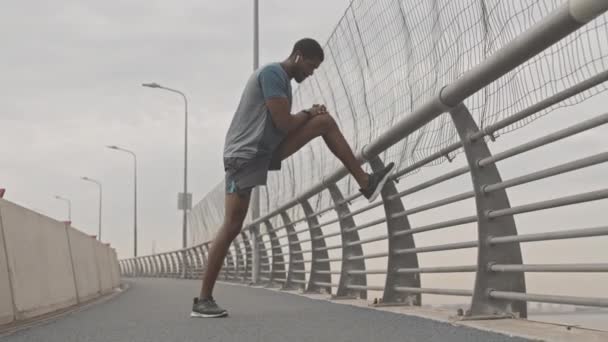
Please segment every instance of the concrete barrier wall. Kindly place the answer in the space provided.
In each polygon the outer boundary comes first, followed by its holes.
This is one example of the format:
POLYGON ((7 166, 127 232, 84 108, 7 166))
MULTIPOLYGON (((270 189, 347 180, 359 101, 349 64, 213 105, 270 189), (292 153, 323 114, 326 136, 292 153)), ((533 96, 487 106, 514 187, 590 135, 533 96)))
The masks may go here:
MULTIPOLYGON (((98 266, 100 270, 109 270, 110 268, 109 255, 108 255, 106 246, 100 244, 96 244, 95 249, 96 257, 98 266)), ((110 272, 106 271, 107 272, 100 272, 100 278, 101 290, 102 294, 107 293, 112 290, 112 281, 110 272)))
POLYGON ((99 243, 91 236, 85 234, 73 228, 68 229, 75 273, 79 299, 82 302, 99 295, 101 291, 100 286, 100 270, 98 267, 95 255, 95 245, 99 243))
POLYGON ((0 324, 5 324, 17 320, 30 318, 80 303, 109 292, 120 284, 120 280, 115 274, 116 255, 112 248, 69 226, 65 223, 57 221, 0 198, 0 324))
POLYGON ((1 215, 0 216, 0 324, 5 324, 13 321, 14 317, 13 299, 9 273, 8 268, 7 254, 5 246, 6 246, 3 231, 3 225, 1 215))
POLYGON ((113 286, 116 287, 120 285, 120 268, 116 250, 112 248, 111 251, 111 259, 113 262, 112 269, 114 280, 113 286))
POLYGON ((3 201, 0 205, 8 255, 9 268, 13 275, 12 279, 15 303, 17 311, 17 318, 27 318, 42 314, 77 303, 76 293, 65 224, 20 207, 12 203, 3 201))

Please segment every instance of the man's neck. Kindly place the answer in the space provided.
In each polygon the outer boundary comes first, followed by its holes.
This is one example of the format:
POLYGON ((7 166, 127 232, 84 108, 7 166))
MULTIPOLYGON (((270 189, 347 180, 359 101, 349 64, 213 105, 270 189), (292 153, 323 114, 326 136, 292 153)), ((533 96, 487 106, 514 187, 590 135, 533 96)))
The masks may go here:
POLYGON ((291 80, 294 78, 293 73, 293 66, 292 62, 288 59, 284 61, 279 63, 288 76, 289 80, 291 80))

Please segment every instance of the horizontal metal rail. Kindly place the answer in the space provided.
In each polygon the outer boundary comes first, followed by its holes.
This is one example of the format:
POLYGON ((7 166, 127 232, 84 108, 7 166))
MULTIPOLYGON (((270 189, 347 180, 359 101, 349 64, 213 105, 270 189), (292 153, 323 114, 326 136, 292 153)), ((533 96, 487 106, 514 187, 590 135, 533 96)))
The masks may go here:
POLYGON ((499 299, 504 299, 522 301, 528 301, 549 303, 564 304, 585 306, 604 307, 608 307, 608 298, 594 298, 584 297, 566 296, 552 295, 532 294, 491 290, 488 295, 492 298, 499 299))
POLYGON ((342 261, 342 258, 340 257, 338 258, 321 258, 317 260, 317 261, 321 263, 324 262, 333 262, 342 261))
POLYGON ((478 247, 479 243, 476 239, 475 241, 471 241, 454 243, 432 246, 420 247, 416 248, 402 249, 398 249, 394 251, 394 254, 399 255, 417 253, 433 252, 438 251, 443 251, 469 248, 478 247))
POLYGON ((401 231, 395 233, 394 236, 410 235, 418 233, 440 229, 461 225, 471 223, 479 221, 478 220, 477 216, 469 216, 467 217, 450 220, 428 225, 401 231))
POLYGON ((490 271, 501 272, 608 272, 608 263, 601 264, 556 264, 548 265, 550 264, 541 265, 543 264, 533 265, 520 265, 494 264, 489 267, 490 271))
POLYGON ((332 246, 328 246, 316 248, 311 249, 314 251, 326 251, 335 249, 339 249, 342 248, 342 245, 330 245, 332 246))
POLYGON ((445 174, 419 184, 413 187, 400 192, 394 195, 386 197, 388 200, 392 200, 396 198, 400 198, 417 192, 430 187, 441 183, 448 180, 453 179, 457 177, 468 173, 471 169, 467 166, 466 166, 451 171, 445 174))
POLYGON ((316 237, 307 240, 303 240, 300 242, 305 242, 315 240, 321 240, 341 235, 342 234, 338 231, 339 232, 329 233, 324 235, 320 235, 316 237))
POLYGON ((473 198, 475 195, 473 191, 469 191, 464 193, 459 194, 440 200, 435 201, 424 205, 391 215, 392 218, 396 218, 408 215, 419 213, 428 210, 434 209, 439 207, 457 202, 468 199, 473 198))
POLYGON ((589 228, 570 230, 529 234, 519 235, 515 236, 493 237, 488 239, 489 244, 500 244, 518 242, 525 242, 542 241, 577 238, 600 236, 608 236, 608 226, 605 227, 589 228))
POLYGON ((386 217, 383 217, 378 219, 350 228, 348 228, 344 229, 344 232, 348 233, 361 230, 367 228, 371 227, 384 222, 386 221, 386 217))
POLYGON ((602 190, 594 191, 581 194, 573 195, 550 200, 537 202, 525 205, 518 206, 506 209, 496 210, 489 211, 486 215, 489 218, 495 218, 504 216, 548 209, 575 204, 576 204, 608 198, 608 189, 604 189, 602 190))
POLYGON ((577 170, 602 163, 608 162, 608 152, 604 152, 587 157, 579 159, 574 161, 536 172, 487 186, 482 189, 486 194, 496 190, 509 188, 515 186, 542 179, 577 170))
POLYGON ((315 285, 326 287, 339 287, 339 284, 330 283, 324 282, 314 282, 315 285))
POLYGON ((381 252, 379 253, 374 253, 358 256, 352 256, 347 258, 347 260, 351 261, 362 260, 372 259, 376 258, 387 257, 389 254, 389 252, 381 252))
POLYGON ((405 287, 397 286, 393 288, 396 290, 394 291, 410 293, 431 294, 443 295, 458 296, 472 296, 473 291, 469 290, 453 289, 448 289, 426 288, 421 288, 405 287))
POLYGON ((599 116, 585 121, 559 131, 507 150, 493 155, 489 157, 482 159, 477 164, 482 167, 487 165, 531 150, 548 144, 574 135, 599 126, 608 123, 608 113, 599 116))
POLYGON ((387 272, 386 270, 376 269, 372 269, 368 270, 351 270, 347 271, 347 274, 354 275, 376 274, 386 274, 387 272))
POLYGON ((332 271, 318 270, 320 271, 315 271, 319 274, 328 274, 332 275, 330 274, 340 275, 341 273, 341 271, 332 271))
POLYGON ((477 269, 477 265, 465 265, 461 266, 452 266, 434 267, 412 268, 405 268, 397 269, 396 272, 400 274, 417 273, 453 273, 476 272, 478 268, 477 269))
POLYGON ((347 243, 344 245, 350 247, 354 246, 361 245, 373 242, 381 241, 386 240, 388 239, 388 235, 380 235, 380 236, 368 238, 366 239, 362 239, 358 241, 354 242, 347 243))

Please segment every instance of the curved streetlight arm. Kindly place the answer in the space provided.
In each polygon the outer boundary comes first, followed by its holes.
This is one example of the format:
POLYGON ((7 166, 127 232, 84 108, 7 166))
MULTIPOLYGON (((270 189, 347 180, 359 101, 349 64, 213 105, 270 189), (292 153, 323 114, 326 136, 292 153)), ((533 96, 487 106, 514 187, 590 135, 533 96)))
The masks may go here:
POLYGON ((182 248, 185 248, 187 243, 186 239, 187 231, 187 210, 186 201, 188 192, 187 189, 187 171, 188 149, 188 103, 186 95, 182 92, 178 90, 162 86, 156 83, 145 83, 141 85, 146 87, 163 89, 172 92, 179 94, 183 97, 185 105, 185 133, 184 156, 184 181, 183 204, 183 217, 182 240, 182 248))
POLYGON ((55 195, 54 197, 59 200, 61 200, 67 202, 68 206, 68 221, 72 222, 71 221, 71 201, 69 199, 61 197, 62 196, 55 195))
POLYGON ((134 256, 137 257, 137 218, 137 158, 136 154, 132 151, 115 145, 108 146, 107 148, 128 153, 132 155, 134 159, 134 251, 134 256))

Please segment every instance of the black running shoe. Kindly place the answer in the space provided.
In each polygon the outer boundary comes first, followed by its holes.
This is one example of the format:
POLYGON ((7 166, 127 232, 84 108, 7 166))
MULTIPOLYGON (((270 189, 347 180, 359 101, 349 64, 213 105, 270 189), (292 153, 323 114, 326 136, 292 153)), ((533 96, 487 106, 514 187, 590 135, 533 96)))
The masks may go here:
POLYGON ((389 177, 394 167, 394 163, 392 161, 382 169, 369 175, 369 182, 367 188, 358 190, 369 200, 370 203, 374 201, 380 193, 389 177))
POLYGON ((192 311, 190 317, 210 318, 219 317, 224 317, 228 315, 228 312, 224 309, 218 306, 212 297, 211 298, 205 299, 194 298, 193 303, 192 311))

